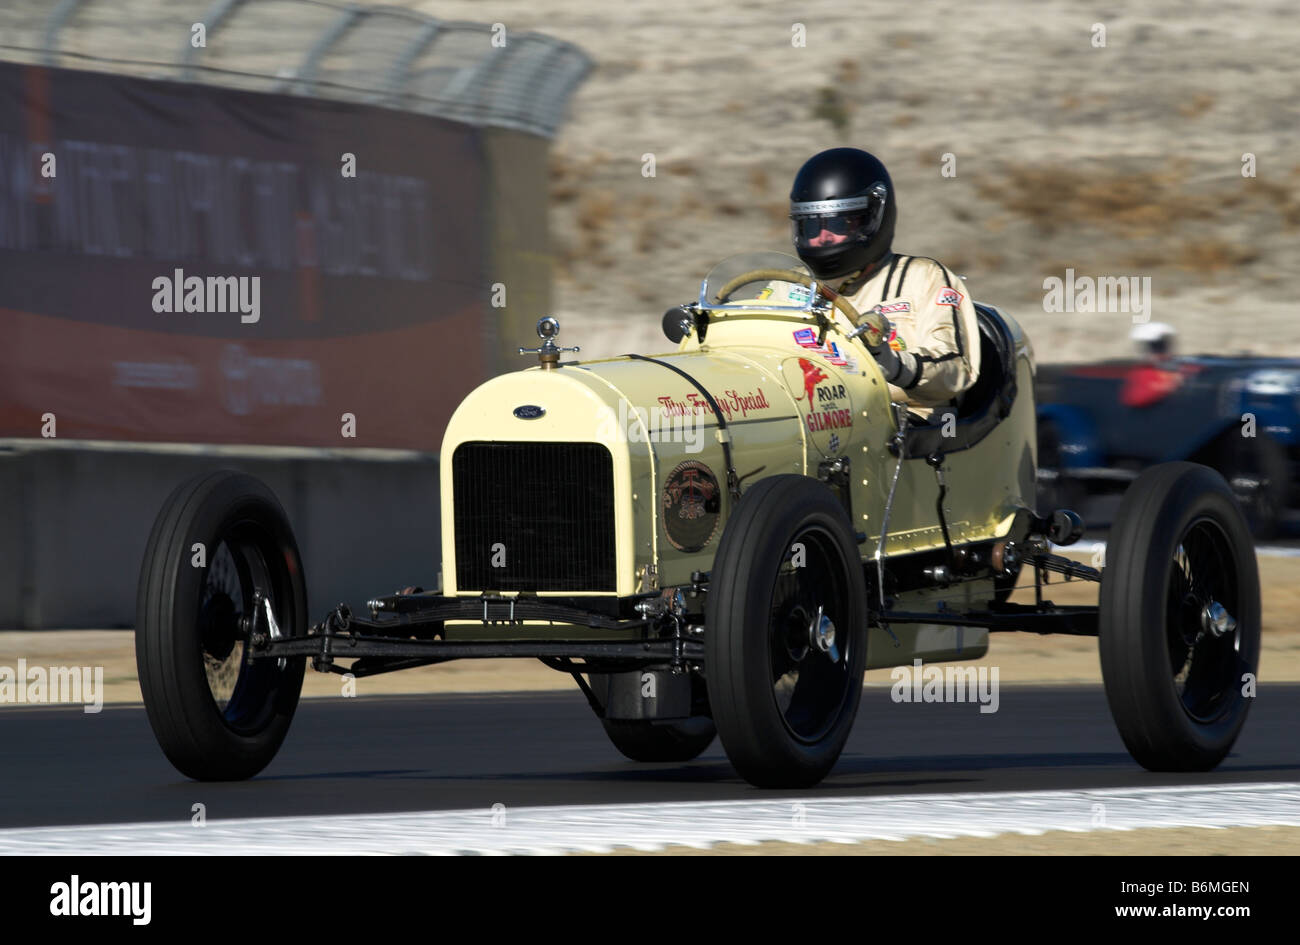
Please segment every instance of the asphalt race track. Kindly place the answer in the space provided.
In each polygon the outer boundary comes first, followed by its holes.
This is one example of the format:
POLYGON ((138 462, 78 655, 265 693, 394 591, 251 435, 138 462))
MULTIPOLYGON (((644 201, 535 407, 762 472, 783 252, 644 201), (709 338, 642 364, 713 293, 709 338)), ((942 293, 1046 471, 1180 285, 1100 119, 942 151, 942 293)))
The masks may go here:
MULTIPOLYGON (((157 747, 142 707, 107 707, 101 714, 86 714, 78 707, 5 710, 0 715, 0 752, 7 773, 0 783, 0 828, 139 822, 190 823, 193 805, 202 803, 210 823, 231 818, 308 816, 535 806, 775 799, 783 795, 751 788, 734 775, 717 741, 698 761, 683 765, 640 765, 621 758, 576 690, 572 693, 415 696, 303 701, 276 762, 252 782, 194 783, 177 774, 157 747)), ((851 742, 831 777, 812 792, 785 792, 803 798, 1208 785, 1300 781, 1294 726, 1300 715, 1300 684, 1264 685, 1233 753, 1214 773, 1158 776, 1141 770, 1126 754, 1099 686, 1003 686, 998 712, 982 715, 977 704, 894 704, 887 688, 866 689, 851 742)))

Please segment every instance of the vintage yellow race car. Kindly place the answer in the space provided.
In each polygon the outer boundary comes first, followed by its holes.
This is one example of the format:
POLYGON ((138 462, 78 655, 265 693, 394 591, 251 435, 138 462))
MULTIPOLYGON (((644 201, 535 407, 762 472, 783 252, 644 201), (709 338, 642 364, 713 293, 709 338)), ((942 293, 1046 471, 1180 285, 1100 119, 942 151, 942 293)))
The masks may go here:
POLYGON ((454 659, 526 656, 573 675, 619 751, 638 761, 682 761, 697 756, 718 736, 738 773, 758 786, 815 784, 833 768, 856 716, 865 668, 984 657, 992 630, 1099 635, 1106 692, 1118 728, 1136 761, 1155 770, 1211 769, 1227 754, 1244 722, 1258 660, 1261 622, 1258 577, 1249 531, 1226 483, 1208 468, 1182 462, 1155 467, 1132 484, 1110 537, 1106 572, 1053 551, 1078 539, 1083 523, 1072 511, 1035 507, 1036 447, 1032 349, 1018 324, 991 306, 977 305, 981 371, 972 389, 924 419, 895 402, 869 351, 884 342, 879 314, 856 312, 791 257, 767 252, 728 259, 707 275, 697 301, 669 310, 663 325, 676 350, 593 361, 564 361, 555 319, 541 320, 535 366, 489 380, 466 398, 449 422, 441 452, 442 572, 438 589, 375 598, 365 618, 341 607, 309 627, 300 559, 285 513, 267 488, 247 475, 221 471, 181 486, 165 504, 149 541, 139 588, 137 658, 148 715, 164 751, 181 772, 198 779, 248 778, 268 764, 284 738, 298 699, 307 656, 317 670, 360 676, 454 659), (1057 607, 1043 595, 1050 575, 1101 582, 1101 607, 1057 607), (1034 603, 1008 600, 1023 575, 1034 603), (214 551, 203 569, 192 566, 195 543, 214 551))

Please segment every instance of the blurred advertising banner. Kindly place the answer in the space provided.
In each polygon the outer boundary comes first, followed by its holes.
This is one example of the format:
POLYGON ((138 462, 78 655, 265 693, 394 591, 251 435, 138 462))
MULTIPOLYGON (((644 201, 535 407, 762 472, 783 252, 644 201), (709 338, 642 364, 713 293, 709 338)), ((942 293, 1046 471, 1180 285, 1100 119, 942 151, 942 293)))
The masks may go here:
POLYGON ((0 62, 0 437, 38 437, 49 413, 61 438, 437 450, 445 423, 458 400, 486 374, 485 319, 487 255, 486 184, 482 139, 473 127, 422 115, 325 100, 0 62))

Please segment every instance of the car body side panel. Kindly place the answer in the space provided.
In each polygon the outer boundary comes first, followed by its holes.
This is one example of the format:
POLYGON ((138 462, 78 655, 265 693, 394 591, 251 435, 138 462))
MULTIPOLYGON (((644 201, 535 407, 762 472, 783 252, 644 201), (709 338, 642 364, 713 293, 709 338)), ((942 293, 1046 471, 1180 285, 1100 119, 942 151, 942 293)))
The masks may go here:
POLYGON ((658 363, 632 359, 611 359, 563 369, 587 375, 589 383, 603 385, 623 406, 611 406, 622 417, 636 417, 636 423, 620 423, 620 436, 638 429, 649 431, 651 440, 647 451, 651 467, 644 498, 653 509, 653 517, 634 522, 636 557, 654 565, 658 587, 689 583, 692 571, 709 570, 733 502, 727 494, 727 470, 718 424, 705 399, 691 382, 663 365, 668 364, 686 373, 710 393, 723 416, 737 474, 749 484, 765 476, 780 473, 809 474, 806 447, 794 403, 767 359, 741 356, 733 351, 672 353, 653 356, 658 363), (667 517, 691 511, 671 503, 670 488, 681 483, 682 470, 696 467, 701 464, 700 474, 711 478, 710 491, 716 490, 719 509, 712 531, 697 551, 675 546, 667 517))
MULTIPOLYGON (((870 539, 864 557, 873 554, 896 462, 886 445, 896 431, 887 387, 873 359, 859 342, 846 340, 834 325, 828 335, 839 354, 855 363, 850 368, 838 367, 827 357, 791 346, 793 333, 808 324, 796 320, 731 317, 711 324, 705 343, 684 341, 683 350, 728 351, 750 357, 794 354, 816 362, 821 370, 843 378, 852 402, 854 420, 850 436, 839 452, 851 460, 854 525, 870 539)), ((949 453, 945 461, 950 530, 954 541, 972 541, 1005 536, 1017 508, 1033 506, 1036 487, 1036 443, 1032 372, 1018 325, 1007 319, 1017 341, 1017 397, 1012 410, 985 439, 969 449, 949 453)), ((943 544, 935 506, 938 488, 933 470, 921 459, 905 460, 890 516, 887 554, 931 550, 943 544)), ((809 449, 810 471, 815 471, 818 452, 809 449)))

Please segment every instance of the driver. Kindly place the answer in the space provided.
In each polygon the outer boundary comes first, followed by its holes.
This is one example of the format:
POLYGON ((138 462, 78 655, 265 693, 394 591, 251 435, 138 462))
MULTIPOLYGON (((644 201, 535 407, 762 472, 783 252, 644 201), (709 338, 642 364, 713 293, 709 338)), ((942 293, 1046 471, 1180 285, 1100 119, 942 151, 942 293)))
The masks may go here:
POLYGON ((1172 359, 1175 331, 1170 325, 1158 321, 1136 325, 1130 336, 1138 345, 1145 357, 1128 371, 1118 397, 1124 406, 1139 408, 1151 406, 1161 401, 1177 390, 1183 382, 1183 372, 1172 359))
POLYGON ((974 303, 945 267, 933 259, 894 253, 891 249, 897 213, 893 184, 881 160, 856 148, 835 148, 816 154, 801 167, 792 186, 790 214, 796 253, 818 279, 845 296, 860 314, 874 309, 884 320, 887 343, 871 351, 890 386, 891 400, 907 402, 919 416, 928 418, 934 407, 949 404, 972 385, 979 372, 980 345, 974 303))

